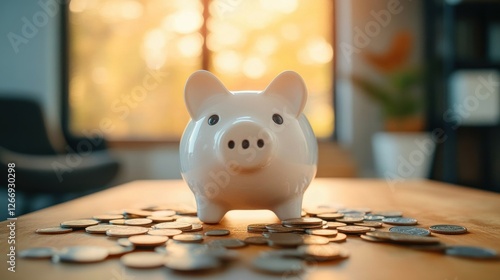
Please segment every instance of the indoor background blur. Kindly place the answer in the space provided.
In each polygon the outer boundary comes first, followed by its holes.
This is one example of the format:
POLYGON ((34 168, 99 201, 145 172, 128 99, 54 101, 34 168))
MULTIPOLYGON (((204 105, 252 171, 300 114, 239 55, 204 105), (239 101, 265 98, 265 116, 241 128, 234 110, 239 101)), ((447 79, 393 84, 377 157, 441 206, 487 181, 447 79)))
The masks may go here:
POLYGON ((180 179, 178 143, 189 117, 183 102, 183 86, 189 75, 200 68, 212 71, 230 90, 263 89, 279 73, 285 70, 294 70, 303 76, 308 87, 309 97, 305 112, 320 143, 318 177, 382 177, 391 186, 407 179, 427 178, 500 192, 500 73, 500 1, 388 0, 285 0, 269 1, 231 0, 59 0, 7 0, 0 3, 0 99, 3 108, 0 147, 2 169, 13 160, 17 165, 17 176, 30 176, 33 180, 18 179, 18 208, 27 212, 101 189, 137 179, 180 179), (30 100, 41 107, 41 116, 14 101, 30 100))

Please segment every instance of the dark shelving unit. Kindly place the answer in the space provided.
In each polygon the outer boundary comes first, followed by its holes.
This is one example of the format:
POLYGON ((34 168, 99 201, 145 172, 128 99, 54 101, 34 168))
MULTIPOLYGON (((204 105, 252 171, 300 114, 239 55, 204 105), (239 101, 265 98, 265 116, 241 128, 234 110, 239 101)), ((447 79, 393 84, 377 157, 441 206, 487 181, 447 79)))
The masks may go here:
POLYGON ((454 127, 454 123, 445 121, 443 114, 450 109, 450 89, 448 85, 450 77, 458 70, 464 70, 487 69, 500 71, 500 59, 491 57, 492 51, 500 52, 500 43, 492 40, 492 29, 495 24, 500 26, 500 1, 487 0, 465 1, 425 0, 424 19, 426 69, 427 130, 431 131, 435 129, 443 129, 446 134, 446 141, 438 145, 431 176, 431 178, 457 184, 465 185, 482 189, 500 192, 500 163, 498 159, 500 144, 500 128, 499 124, 490 126, 484 125, 454 127))

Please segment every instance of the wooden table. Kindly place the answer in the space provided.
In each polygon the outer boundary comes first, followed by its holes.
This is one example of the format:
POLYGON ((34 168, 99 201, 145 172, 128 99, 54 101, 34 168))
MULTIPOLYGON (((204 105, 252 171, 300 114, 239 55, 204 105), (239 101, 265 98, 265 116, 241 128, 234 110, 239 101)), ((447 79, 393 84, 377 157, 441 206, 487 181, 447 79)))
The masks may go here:
MULTIPOLYGON (((122 266, 117 258, 94 264, 53 264, 47 260, 30 260, 17 258, 15 274, 8 272, 5 260, 7 252, 7 221, 1 222, 1 253, 3 257, 0 279, 89 279, 93 280, 124 279, 276 279, 438 279, 442 280, 485 279, 500 279, 500 260, 485 261, 458 258, 435 253, 419 251, 396 245, 366 242, 353 235, 340 245, 350 250, 351 256, 344 261, 313 264, 299 277, 276 276, 258 273, 249 268, 248 264, 259 252, 271 248, 259 246, 248 246, 239 250, 243 259, 223 269, 203 274, 178 274, 164 268, 146 270, 130 269, 122 266)), ((304 206, 330 203, 341 204, 347 207, 368 207, 374 210, 402 210, 405 216, 417 218, 421 227, 427 227, 434 224, 459 224, 467 227, 471 233, 460 235, 437 235, 444 243, 490 247, 500 252, 500 195, 431 181, 406 181, 391 187, 383 180, 337 179, 316 179, 306 192, 304 206)), ((35 246, 52 246, 58 248, 78 244, 109 245, 114 244, 114 239, 99 235, 88 234, 82 231, 59 235, 41 235, 34 233, 35 229, 59 225, 61 221, 88 217, 111 210, 157 204, 163 205, 170 202, 194 202, 193 196, 183 181, 136 181, 19 217, 16 223, 16 247, 18 251, 35 246)), ((256 211, 232 211, 227 214, 219 226, 205 225, 205 229, 216 227, 230 229, 233 237, 242 238, 253 235, 246 232, 246 225, 259 222, 269 223, 279 221, 270 211, 260 210, 256 211)), ((389 230, 387 225, 383 230, 389 230)))

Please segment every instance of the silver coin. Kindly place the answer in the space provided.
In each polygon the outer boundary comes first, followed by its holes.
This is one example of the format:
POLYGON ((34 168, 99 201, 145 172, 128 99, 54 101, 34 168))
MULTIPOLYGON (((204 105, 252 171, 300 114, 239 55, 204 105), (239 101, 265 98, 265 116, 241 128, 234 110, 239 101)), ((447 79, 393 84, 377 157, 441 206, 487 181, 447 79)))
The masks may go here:
POLYGON ((349 224, 352 224, 362 222, 364 220, 364 216, 344 216, 344 217, 340 219, 336 219, 337 223, 338 222, 349 224))
POLYGON ((302 260, 295 259, 289 258, 280 258, 262 257, 262 256, 256 258, 252 263, 253 268, 257 269, 257 270, 269 273, 276 274, 296 274, 301 272, 305 270, 305 265, 302 260))
POLYGON ((364 221, 381 221, 386 217, 379 215, 365 215, 364 217, 364 221))
POLYGON ((264 237, 260 236, 252 236, 244 239, 244 242, 248 244, 257 245, 268 245, 268 239, 264 237))
POLYGON ((109 254, 108 250, 104 247, 94 246, 72 246, 70 247, 66 247, 53 256, 53 260, 56 262, 60 261, 65 262, 87 263, 103 261, 109 254))
POLYGON ((230 231, 225 229, 212 229, 214 230, 209 230, 205 232, 205 235, 208 236, 225 236, 230 234, 230 231))
POLYGON ((356 226, 361 226, 368 227, 379 228, 383 226, 384 225, 380 222, 376 221, 363 221, 365 222, 355 223, 353 224, 356 226))
POLYGON ((75 220, 65 221, 60 224, 61 227, 65 228, 69 228, 76 229, 85 228, 89 226, 97 225, 99 222, 95 220, 91 219, 82 219, 78 220, 75 220))
POLYGON ((383 221, 383 223, 394 225, 415 225, 419 222, 417 220, 413 218, 397 217, 388 217, 390 218, 385 218, 381 221, 383 221))
POLYGON ((31 248, 23 250, 18 253, 20 258, 33 258, 35 259, 50 258, 54 255, 56 251, 55 248, 49 247, 34 247, 36 248, 31 248))
POLYGON ((116 225, 102 224, 98 225, 97 225, 86 227, 85 230, 87 233, 98 234, 106 234, 106 231, 113 228, 117 227, 116 225))
POLYGON ((117 245, 112 245, 114 246, 107 247, 109 256, 117 256, 125 254, 133 251, 136 248, 133 246, 126 246, 128 247, 117 245))
POLYGON ((428 230, 423 228, 407 226, 394 226, 396 227, 392 227, 388 230, 391 232, 395 232, 413 235, 426 236, 428 236, 432 233, 428 230))
POLYGON ((177 256, 170 256, 166 258, 165 266, 170 269, 178 271, 198 271, 218 268, 221 264, 217 258, 208 256, 207 255, 201 256, 191 255, 187 255, 177 256))
POLYGON ((486 259, 498 258, 498 254, 495 250, 487 248, 478 247, 470 246, 450 246, 446 248, 445 252, 447 255, 451 255, 453 256, 469 258, 486 259))
POLYGON ((149 229, 144 227, 138 226, 116 226, 116 227, 109 229, 106 231, 106 235, 116 237, 128 237, 130 236, 143 234, 147 233, 149 229))
POLYGON ((203 235, 199 234, 183 234, 179 235, 176 235, 172 237, 173 240, 181 242, 193 242, 198 243, 203 241, 203 235))
POLYGON ((125 266, 133 268, 151 268, 160 267, 164 265, 165 261, 165 256, 161 254, 154 252, 135 252, 124 255, 119 259, 125 266))
POLYGON ((239 239, 233 238, 229 238, 225 239, 221 239, 213 240, 209 243, 214 246, 218 246, 228 248, 238 248, 243 247, 247 245, 246 243, 239 239))
POLYGON ((403 213, 400 211, 380 211, 382 212, 378 212, 372 213, 372 215, 377 216, 384 216, 385 218, 394 217, 402 217, 403 213))
POLYGON ((467 232, 467 228, 457 225, 434 225, 429 227, 430 231, 435 233, 446 234, 462 234, 467 232))
POLYGON ((74 230, 71 228, 53 227, 48 227, 50 228, 45 228, 37 229, 35 232, 39 234, 62 234, 71 232, 74 230))
POLYGON ((192 225, 191 229, 187 229, 181 230, 184 232, 193 232, 202 231, 203 229, 203 225, 200 223, 193 223, 190 225, 192 225))
POLYGON ((270 246, 285 247, 294 247, 303 244, 303 239, 300 235, 291 233, 274 233, 269 236, 268 241, 270 246))

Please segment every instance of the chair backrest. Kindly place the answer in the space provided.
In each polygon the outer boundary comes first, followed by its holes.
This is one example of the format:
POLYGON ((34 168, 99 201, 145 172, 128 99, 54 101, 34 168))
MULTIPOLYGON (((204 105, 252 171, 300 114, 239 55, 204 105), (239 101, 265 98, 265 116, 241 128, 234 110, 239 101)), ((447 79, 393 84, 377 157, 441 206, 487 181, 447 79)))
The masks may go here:
POLYGON ((56 152, 49 141, 42 111, 40 106, 37 101, 26 98, 7 96, 0 96, 0 146, 12 151, 20 153, 41 155, 56 154, 56 152))

